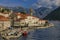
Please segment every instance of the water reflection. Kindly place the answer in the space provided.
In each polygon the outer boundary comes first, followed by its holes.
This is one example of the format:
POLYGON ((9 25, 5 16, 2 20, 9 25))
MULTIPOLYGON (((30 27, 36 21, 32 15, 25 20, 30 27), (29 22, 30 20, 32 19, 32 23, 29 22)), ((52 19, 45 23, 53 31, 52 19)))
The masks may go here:
POLYGON ((29 32, 31 33, 26 37, 23 37, 19 40, 60 40, 60 22, 52 22, 56 25, 53 27, 52 27, 44 29, 38 29, 33 32, 29 32))
POLYGON ((21 36, 23 37, 19 38, 19 40, 27 40, 27 36, 21 36))
POLYGON ((28 35, 24 37, 25 36, 20 37, 18 40, 60 40, 60 22, 58 21, 52 21, 55 25, 56 26, 44 29, 39 29, 31 31, 28 35))

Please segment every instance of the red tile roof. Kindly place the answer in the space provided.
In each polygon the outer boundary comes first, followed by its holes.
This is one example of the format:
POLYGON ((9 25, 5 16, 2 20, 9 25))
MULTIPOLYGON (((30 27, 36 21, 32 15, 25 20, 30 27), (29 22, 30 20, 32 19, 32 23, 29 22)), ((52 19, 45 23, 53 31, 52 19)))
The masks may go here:
POLYGON ((9 19, 10 18, 6 17, 0 15, 0 21, 8 21, 9 19))
MULTIPOLYGON (((32 16, 28 14, 16 13, 14 13, 18 16, 20 16, 20 19, 16 19, 18 20, 22 20, 27 18, 27 16, 32 16)), ((5 17, 1 15, 0 16, 0 21, 8 21, 9 19, 9 17, 5 17)), ((33 16, 31 17, 38 18, 34 16, 33 16)), ((44 21, 44 20, 43 19, 43 21, 44 21)))

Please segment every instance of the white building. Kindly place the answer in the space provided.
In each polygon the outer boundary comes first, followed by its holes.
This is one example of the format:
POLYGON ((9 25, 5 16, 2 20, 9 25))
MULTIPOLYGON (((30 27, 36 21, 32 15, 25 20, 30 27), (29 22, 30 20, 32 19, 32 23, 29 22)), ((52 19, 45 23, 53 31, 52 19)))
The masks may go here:
POLYGON ((11 25, 11 23, 8 17, 5 17, 0 15, 0 30, 1 28, 0 32, 2 30, 4 30, 10 27, 11 25))
POLYGON ((27 16, 27 18, 20 21, 20 23, 22 26, 28 24, 28 26, 41 26, 45 25, 46 21, 47 20, 40 20, 39 18, 31 16, 27 16))
MULTIPOLYGON (((46 20, 39 20, 39 18, 31 16, 29 16, 22 14, 17 14, 17 19, 15 19, 20 21, 14 21, 15 25, 18 26, 18 25, 23 26, 27 26, 25 25, 32 26, 40 26, 45 24, 46 22, 46 20)), ((7 14, 3 15, 5 14, 0 14, 0 29, 2 30, 3 29, 4 30, 10 27, 11 27, 11 22, 8 14, 7 18, 5 15, 7 14)))
POLYGON ((29 23, 34 23, 38 21, 39 21, 39 19, 32 16, 27 16, 27 19, 24 20, 27 21, 29 23))

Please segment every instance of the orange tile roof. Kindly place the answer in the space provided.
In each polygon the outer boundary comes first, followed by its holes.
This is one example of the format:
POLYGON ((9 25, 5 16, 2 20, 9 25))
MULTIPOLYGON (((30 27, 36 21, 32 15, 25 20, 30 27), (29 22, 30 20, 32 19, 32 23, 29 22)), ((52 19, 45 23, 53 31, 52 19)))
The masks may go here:
POLYGON ((10 18, 6 17, 0 15, 0 21, 8 21, 9 19, 10 18))
POLYGON ((21 17, 21 18, 25 19, 27 16, 23 14, 16 14, 16 15, 21 17))
MULTIPOLYGON (((31 15, 27 14, 17 13, 15 13, 16 15, 21 17, 22 18, 16 20, 23 20, 27 18, 27 16, 31 16, 31 15)), ((5 17, 1 15, 0 16, 0 21, 8 21, 9 19, 9 17, 5 17)), ((37 17, 33 16, 31 17, 37 18, 39 17, 37 17)), ((40 21, 42 21, 41 18, 40 21)), ((44 20, 43 19, 43 21, 44 21, 44 20)))

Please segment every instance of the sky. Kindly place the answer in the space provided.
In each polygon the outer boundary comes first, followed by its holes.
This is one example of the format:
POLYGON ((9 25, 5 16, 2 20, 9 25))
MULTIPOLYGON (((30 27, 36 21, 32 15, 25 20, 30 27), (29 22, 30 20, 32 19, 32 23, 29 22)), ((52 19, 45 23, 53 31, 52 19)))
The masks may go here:
POLYGON ((34 3, 37 1, 35 0, 0 0, 0 5, 5 6, 13 7, 18 6, 29 7, 34 3))
POLYGON ((0 0, 0 6, 5 6, 12 7, 21 6, 27 8, 33 7, 34 8, 46 7, 51 8, 58 6, 60 6, 60 0, 0 0))

